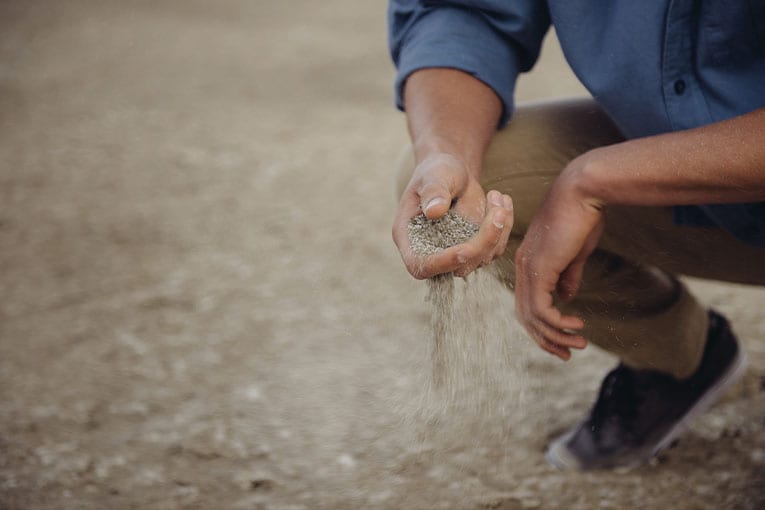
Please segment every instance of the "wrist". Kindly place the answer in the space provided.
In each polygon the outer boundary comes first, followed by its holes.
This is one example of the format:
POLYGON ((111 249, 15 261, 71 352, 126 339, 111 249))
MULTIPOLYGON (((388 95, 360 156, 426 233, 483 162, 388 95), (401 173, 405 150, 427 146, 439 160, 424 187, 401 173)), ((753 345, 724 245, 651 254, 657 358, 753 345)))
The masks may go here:
POLYGON ((453 168, 461 168, 471 176, 478 179, 480 173, 481 163, 480 158, 470 157, 458 148, 451 144, 443 142, 429 142, 414 145, 415 161, 417 166, 436 167, 444 165, 453 168))
POLYGON ((603 148, 598 148, 589 151, 579 156, 570 162, 561 174, 558 180, 563 188, 579 202, 597 209, 601 209, 609 203, 609 198, 615 183, 609 178, 612 174, 604 162, 605 159, 601 153, 603 148))

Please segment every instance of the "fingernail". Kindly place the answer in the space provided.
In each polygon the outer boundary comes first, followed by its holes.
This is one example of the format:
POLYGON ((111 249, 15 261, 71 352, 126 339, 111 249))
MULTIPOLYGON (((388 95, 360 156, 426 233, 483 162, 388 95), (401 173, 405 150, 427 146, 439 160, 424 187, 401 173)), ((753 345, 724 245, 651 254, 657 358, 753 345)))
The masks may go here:
POLYGON ((440 197, 437 197, 430 200, 424 209, 425 213, 427 211, 431 208, 438 205, 445 204, 446 200, 440 197))
POLYGON ((490 199, 491 203, 496 206, 501 207, 503 207, 503 199, 501 195, 502 194, 496 193, 492 193, 490 199))
POLYGON ((496 227, 500 229, 504 228, 504 218, 502 218, 502 213, 499 212, 494 215, 493 219, 493 223, 496 227))
POLYGON ((458 252, 456 256, 457 256, 457 260, 460 264, 464 264, 467 260, 467 259, 462 252, 458 252))

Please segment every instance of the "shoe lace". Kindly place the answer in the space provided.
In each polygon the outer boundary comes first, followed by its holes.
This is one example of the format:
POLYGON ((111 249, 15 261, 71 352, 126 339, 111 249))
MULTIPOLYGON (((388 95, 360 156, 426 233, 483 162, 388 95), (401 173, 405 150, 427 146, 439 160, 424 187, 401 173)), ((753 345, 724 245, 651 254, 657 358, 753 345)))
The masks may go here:
POLYGON ((623 365, 619 365, 616 369, 612 370, 603 381, 597 401, 591 413, 590 424, 594 431, 601 429, 608 420, 617 420, 623 430, 631 432, 640 402, 640 397, 633 372, 623 365))

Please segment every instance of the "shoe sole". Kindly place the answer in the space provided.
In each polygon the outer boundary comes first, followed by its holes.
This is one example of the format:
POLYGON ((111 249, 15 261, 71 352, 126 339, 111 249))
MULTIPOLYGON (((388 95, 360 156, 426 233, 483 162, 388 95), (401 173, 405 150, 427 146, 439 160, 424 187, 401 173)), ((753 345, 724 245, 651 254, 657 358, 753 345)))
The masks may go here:
MULTIPOLYGON (((732 364, 719 380, 713 385, 709 389, 665 435, 646 455, 638 455, 633 462, 610 467, 634 467, 643 463, 654 457, 674 441, 694 419, 705 412, 722 397, 723 393, 744 376, 747 364, 745 353, 739 348, 737 355, 732 364)), ((574 427, 571 431, 552 442, 545 455, 546 461, 553 467, 563 470, 585 470, 565 445, 578 427, 574 427)))

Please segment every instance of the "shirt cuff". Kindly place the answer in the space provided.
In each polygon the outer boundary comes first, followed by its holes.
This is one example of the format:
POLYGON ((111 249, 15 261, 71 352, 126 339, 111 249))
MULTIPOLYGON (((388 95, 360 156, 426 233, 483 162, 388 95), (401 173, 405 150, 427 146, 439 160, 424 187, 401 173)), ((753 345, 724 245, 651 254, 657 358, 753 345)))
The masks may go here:
POLYGON ((455 8, 439 8, 430 11, 417 20, 416 26, 409 30, 409 35, 403 42, 397 61, 397 74, 395 82, 396 106, 403 111, 404 107, 403 94, 406 79, 415 71, 427 68, 452 68, 468 73, 488 86, 495 92, 502 102, 503 110, 499 126, 504 126, 511 117, 513 110, 513 95, 515 83, 520 70, 519 58, 512 43, 505 39, 488 24, 481 14, 455 8))

